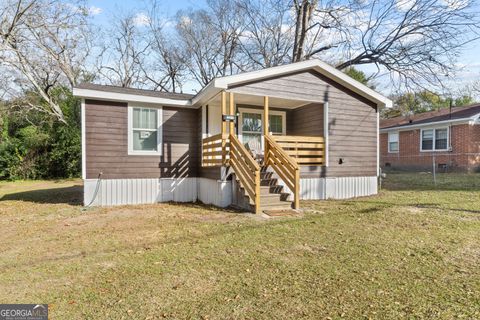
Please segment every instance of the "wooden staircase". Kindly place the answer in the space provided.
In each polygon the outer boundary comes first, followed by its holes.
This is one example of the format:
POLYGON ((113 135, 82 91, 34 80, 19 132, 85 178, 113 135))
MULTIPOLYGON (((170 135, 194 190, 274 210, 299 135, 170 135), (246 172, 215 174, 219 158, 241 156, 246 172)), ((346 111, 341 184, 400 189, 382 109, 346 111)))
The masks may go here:
MULTIPOLYGON (((284 187, 278 184, 278 177, 274 172, 268 171, 266 166, 261 166, 260 179, 260 206, 259 211, 262 212, 268 210, 287 210, 292 209, 292 201, 287 200, 290 194, 285 192, 284 187)), ((238 197, 244 198, 237 202, 237 206, 250 211, 255 212, 256 208, 254 201, 249 197, 248 193, 246 193, 244 188, 236 175, 234 173, 238 188, 238 197)))

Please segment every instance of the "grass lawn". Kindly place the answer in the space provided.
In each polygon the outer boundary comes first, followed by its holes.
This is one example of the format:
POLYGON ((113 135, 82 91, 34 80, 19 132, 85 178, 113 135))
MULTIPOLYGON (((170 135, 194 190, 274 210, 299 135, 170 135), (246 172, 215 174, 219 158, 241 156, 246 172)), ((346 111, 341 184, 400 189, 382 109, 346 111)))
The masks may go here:
POLYGON ((147 319, 170 318, 217 319, 269 319, 296 318, 317 319, 362 318, 385 319, 413 318, 448 319, 457 318, 480 319, 480 175, 439 175, 437 186, 433 186, 428 175, 390 174, 384 182, 384 188, 378 196, 344 201, 311 201, 300 204, 307 210, 302 217, 266 219, 194 204, 186 205, 164 204, 82 210, 80 181, 52 181, 0 183, 0 303, 49 303, 51 319, 147 319))

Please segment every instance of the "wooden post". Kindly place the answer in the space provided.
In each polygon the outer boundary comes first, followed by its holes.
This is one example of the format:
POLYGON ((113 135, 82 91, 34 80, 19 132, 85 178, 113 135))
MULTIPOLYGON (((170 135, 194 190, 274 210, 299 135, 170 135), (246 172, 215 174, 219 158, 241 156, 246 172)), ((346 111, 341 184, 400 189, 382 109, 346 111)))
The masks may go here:
POLYGON ((226 130, 227 128, 226 123, 223 119, 223 116, 227 114, 227 104, 226 99, 227 101, 227 96, 225 91, 222 91, 221 94, 221 111, 222 117, 221 122, 222 120, 222 126, 221 131, 222 135, 226 134, 226 130))
POLYGON ((268 96, 264 96, 264 115, 263 124, 264 132, 264 136, 267 136, 269 132, 269 98, 268 96))
POLYGON ((225 139, 227 126, 226 125, 226 121, 224 121, 223 116, 226 115, 226 92, 222 90, 221 95, 221 108, 222 120, 221 118, 222 124, 221 130, 222 148, 222 165, 226 165, 226 141, 225 139))
POLYGON ((261 171, 257 170, 255 172, 255 212, 256 214, 260 214, 261 213, 260 204, 260 172, 261 171))
MULTIPOLYGON (((234 99, 234 94, 235 93, 231 92, 229 94, 229 114, 235 116, 234 99)), ((230 121, 229 126, 229 132, 230 134, 235 135, 235 123, 234 121, 230 121)))
POLYGON ((264 157, 265 165, 268 165, 268 157, 269 147, 268 142, 266 138, 268 136, 269 132, 269 98, 268 96, 264 96, 264 117, 263 121, 264 141, 264 157))
POLYGON ((294 209, 299 209, 299 192, 300 184, 299 186, 300 181, 299 169, 295 169, 295 175, 294 180, 295 178, 294 184, 295 190, 293 190, 294 194, 294 209))

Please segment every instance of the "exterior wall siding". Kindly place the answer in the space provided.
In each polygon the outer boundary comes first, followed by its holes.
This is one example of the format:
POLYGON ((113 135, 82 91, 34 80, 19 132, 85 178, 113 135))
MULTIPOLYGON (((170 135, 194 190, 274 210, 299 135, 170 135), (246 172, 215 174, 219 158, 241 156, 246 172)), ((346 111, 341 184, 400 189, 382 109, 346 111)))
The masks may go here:
POLYGON ((86 179, 96 179, 101 171, 103 179, 150 178, 172 177, 179 178, 192 177, 196 176, 199 159, 198 148, 199 144, 197 126, 198 110, 181 108, 163 107, 163 127, 162 131, 163 139, 163 156, 150 156, 128 155, 128 130, 127 103, 115 102, 85 100, 86 179))
POLYGON ((420 139, 421 129, 417 128, 411 130, 399 131, 399 152, 393 153, 388 153, 388 132, 381 133, 380 141, 381 155, 381 164, 382 168, 389 168, 403 170, 432 170, 433 163, 435 155, 435 165, 447 165, 449 170, 466 171, 471 171, 478 170, 480 163, 480 125, 461 124, 450 126, 450 139, 451 151, 423 152, 420 151, 420 139))
MULTIPOLYGON (((232 87, 228 90, 240 93, 291 99, 306 100, 320 104, 328 101, 329 151, 329 167, 317 166, 302 167, 301 176, 305 178, 361 176, 377 176, 377 119, 376 106, 362 97, 317 73, 313 72, 303 72, 294 74, 259 81, 232 87)), ((299 115, 300 121, 295 125, 295 120, 287 120, 287 135, 290 127, 291 132, 305 133, 315 127, 310 123, 302 129, 302 119, 299 115)), ((323 126, 323 112, 319 109, 318 120, 318 129, 314 132, 318 134, 323 126)), ((312 117, 314 113, 307 109, 312 117)))

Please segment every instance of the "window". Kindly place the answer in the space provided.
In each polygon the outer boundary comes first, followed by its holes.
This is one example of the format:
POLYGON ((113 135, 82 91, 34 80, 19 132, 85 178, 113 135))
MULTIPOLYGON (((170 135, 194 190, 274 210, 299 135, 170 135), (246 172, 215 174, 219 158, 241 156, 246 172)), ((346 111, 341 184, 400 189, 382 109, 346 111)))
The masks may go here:
POLYGON ((444 151, 448 150, 448 128, 438 128, 434 129, 421 129, 421 151, 444 151))
POLYGON ((283 119, 282 115, 271 114, 270 116, 269 114, 269 127, 270 125, 269 131, 272 132, 273 135, 282 135, 283 133, 283 119))
POLYGON ((162 120, 161 115, 161 108, 128 107, 128 124, 129 128, 128 139, 128 148, 129 154, 136 155, 134 154, 143 155, 161 155, 161 124, 162 120))
POLYGON ((433 141, 434 129, 430 129, 426 130, 422 130, 422 136, 421 149, 424 150, 433 150, 433 141))
POLYGON ((399 133, 397 132, 389 132, 388 135, 388 152, 392 153, 394 152, 398 152, 399 150, 399 133))

